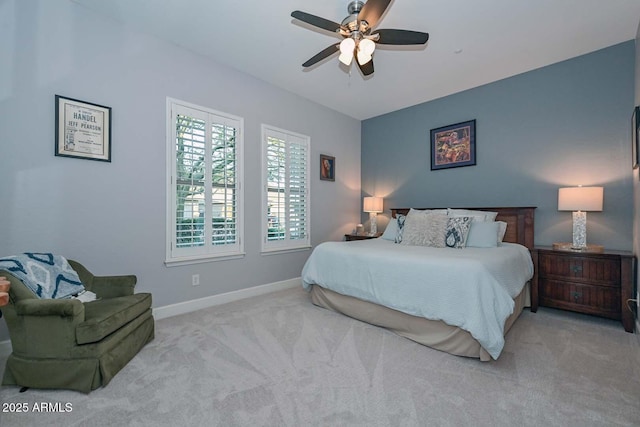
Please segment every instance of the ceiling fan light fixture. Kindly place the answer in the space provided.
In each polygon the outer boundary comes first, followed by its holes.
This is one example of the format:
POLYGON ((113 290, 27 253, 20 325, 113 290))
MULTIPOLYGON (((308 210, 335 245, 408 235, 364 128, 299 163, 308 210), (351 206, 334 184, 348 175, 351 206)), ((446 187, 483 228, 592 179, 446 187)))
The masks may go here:
POLYGON ((353 59, 354 52, 355 46, 355 41, 351 38, 345 38, 340 44, 340 52, 339 61, 348 66, 350 65, 353 59))
POLYGON ((364 65, 370 61, 372 60, 372 55, 366 53, 362 51, 358 51, 357 58, 358 62, 360 65, 364 65))
POLYGON ((335 54, 338 46, 340 51, 339 60, 349 68, 355 56, 363 76, 370 76, 374 71, 372 57, 376 48, 376 44, 389 45, 425 45, 429 39, 429 34, 416 31, 396 29, 377 29, 372 33, 373 28, 377 26, 378 22, 386 12, 392 0, 352 0, 347 7, 349 15, 340 24, 324 18, 297 10, 291 13, 292 17, 317 28, 331 33, 335 36, 344 38, 339 44, 335 43, 320 52, 302 64, 303 68, 309 67, 335 54))
POLYGON ((358 47, 360 52, 362 52, 370 56, 372 55, 375 49, 375 44, 372 40, 368 39, 365 38, 359 42, 359 46, 358 47))
POLYGON ((344 65, 349 66, 351 63, 353 59, 353 53, 345 54, 341 53, 339 56, 339 61, 343 63, 344 65))

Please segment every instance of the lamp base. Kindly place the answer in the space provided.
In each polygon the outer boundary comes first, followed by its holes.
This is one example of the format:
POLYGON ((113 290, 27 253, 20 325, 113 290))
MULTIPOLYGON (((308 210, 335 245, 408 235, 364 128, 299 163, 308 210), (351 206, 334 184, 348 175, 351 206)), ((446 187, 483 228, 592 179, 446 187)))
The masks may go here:
POLYGON ((370 231, 368 235, 373 236, 377 234, 377 213, 375 212, 371 212, 369 213, 370 217, 370 231))
POLYGON ((584 247, 578 248, 579 247, 574 247, 572 243, 566 242, 561 242, 557 243, 553 243, 552 248, 554 250, 562 251, 581 252, 601 253, 604 252, 604 246, 600 245, 592 244, 588 244, 584 247))

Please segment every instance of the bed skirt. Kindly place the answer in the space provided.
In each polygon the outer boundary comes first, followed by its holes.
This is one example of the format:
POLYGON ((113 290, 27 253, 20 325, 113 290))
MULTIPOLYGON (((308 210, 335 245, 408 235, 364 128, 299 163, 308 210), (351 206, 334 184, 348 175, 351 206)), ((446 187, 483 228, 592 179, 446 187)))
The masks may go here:
MULTIPOLYGON (((346 296, 324 288, 318 285, 313 285, 311 289, 312 304, 335 311, 364 322, 385 328, 397 334, 429 347, 459 356, 478 358, 482 361, 488 361, 492 360, 488 352, 473 338, 469 332, 443 322, 410 315, 396 310, 358 299, 350 296, 346 296)), ((525 307, 530 307, 530 286, 529 281, 518 296, 514 300, 515 304, 514 313, 505 320, 504 331, 505 336, 525 307)))

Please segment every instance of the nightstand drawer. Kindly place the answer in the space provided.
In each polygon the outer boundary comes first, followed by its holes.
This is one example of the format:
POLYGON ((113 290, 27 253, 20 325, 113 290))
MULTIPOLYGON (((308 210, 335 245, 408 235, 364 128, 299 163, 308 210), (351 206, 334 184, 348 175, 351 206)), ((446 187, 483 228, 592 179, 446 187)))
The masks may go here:
POLYGON ((588 285, 577 283, 558 281, 540 278, 539 283, 539 297, 541 305, 590 314, 594 314, 613 319, 620 320, 621 306, 621 298, 620 289, 612 287, 588 285))
POLYGON ((620 287, 620 261, 605 258, 558 255, 552 254, 540 254, 539 261, 539 274, 541 278, 564 280, 600 286, 620 287))

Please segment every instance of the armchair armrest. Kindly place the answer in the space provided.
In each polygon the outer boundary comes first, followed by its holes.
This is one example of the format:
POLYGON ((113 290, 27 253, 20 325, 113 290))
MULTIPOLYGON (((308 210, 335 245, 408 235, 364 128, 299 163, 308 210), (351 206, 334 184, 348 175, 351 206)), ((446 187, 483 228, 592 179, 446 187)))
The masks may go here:
POLYGON ((130 295, 134 294, 134 288, 137 282, 137 277, 133 275, 107 276, 95 276, 81 264, 73 260, 67 260, 72 268, 78 273, 79 277, 86 289, 96 294, 98 298, 111 298, 130 295))
POLYGON ((43 300, 39 299, 18 300, 15 305, 16 314, 26 316, 50 316, 73 317, 81 315, 84 311, 84 307, 81 301, 74 299, 63 299, 55 300, 47 299, 43 300))
POLYGON ((13 353, 18 356, 35 358, 39 357, 48 358, 67 357, 77 345, 76 338, 76 326, 85 321, 85 308, 82 302, 74 299, 44 300, 32 298, 13 302, 13 310, 7 312, 7 322, 12 324, 10 331, 13 353))
POLYGON ((94 276, 90 290, 96 294, 100 298, 110 298, 131 295, 133 295, 135 286, 137 282, 137 277, 134 275, 124 275, 120 276, 94 276))

